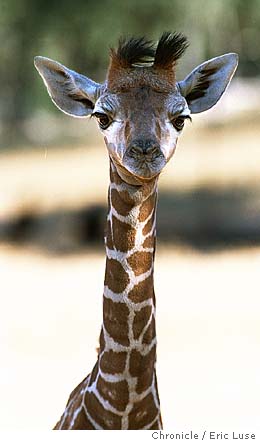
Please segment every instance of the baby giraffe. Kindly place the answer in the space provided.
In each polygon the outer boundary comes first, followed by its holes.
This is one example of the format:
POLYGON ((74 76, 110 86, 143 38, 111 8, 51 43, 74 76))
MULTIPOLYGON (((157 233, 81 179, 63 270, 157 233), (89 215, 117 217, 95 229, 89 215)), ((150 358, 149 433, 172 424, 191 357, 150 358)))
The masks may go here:
POLYGON ((94 116, 103 134, 110 161, 110 182, 108 194, 108 212, 105 238, 106 254, 106 265, 103 298, 103 322, 100 335, 100 346, 97 361, 92 371, 75 389, 71 394, 64 412, 54 430, 99 429, 162 429, 162 424, 156 376, 156 347, 155 302, 153 278, 156 231, 156 210, 158 177, 175 152, 177 141, 187 119, 191 119, 191 114, 202 112, 214 106, 227 87, 237 67, 238 55, 231 53, 214 58, 198 66, 182 81, 176 83, 176 64, 188 45, 186 37, 177 33, 163 33, 157 45, 143 38, 120 39, 117 50, 111 49, 111 59, 106 80, 103 84, 99 84, 53 60, 40 56, 35 58, 35 65, 43 79, 52 100, 60 110, 75 117, 94 116))

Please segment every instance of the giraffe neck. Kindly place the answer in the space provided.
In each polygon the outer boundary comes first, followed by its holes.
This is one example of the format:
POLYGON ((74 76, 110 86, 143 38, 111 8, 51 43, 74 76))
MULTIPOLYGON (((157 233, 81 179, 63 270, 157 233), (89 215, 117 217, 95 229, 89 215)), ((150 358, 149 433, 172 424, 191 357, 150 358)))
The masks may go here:
MULTIPOLYGON (((153 275, 155 244, 155 231, 157 188, 157 180, 141 186, 135 186, 125 183, 117 173, 115 167, 111 164, 108 200, 109 205, 105 240, 106 250, 106 265, 103 302, 103 323, 100 338, 100 348, 95 380, 93 384, 93 392, 98 394, 99 400, 104 399, 109 403, 110 418, 115 429, 117 425, 123 429, 149 428, 155 421, 159 421, 159 401, 156 384, 155 362, 156 358, 155 303, 153 281, 153 275)), ((103 417, 99 422, 102 427, 103 417)))
POLYGON ((106 250, 106 265, 103 304, 103 332, 101 336, 101 350, 114 349, 118 351, 121 346, 131 349, 143 348, 144 345, 154 347, 155 341, 154 311, 155 305, 153 279, 155 244, 155 234, 157 187, 156 180, 144 186, 132 186, 122 181, 112 163, 111 168, 111 180, 109 188, 108 201, 109 207, 105 240, 106 250))
POLYGON ((111 178, 108 197, 109 206, 105 241, 106 249, 106 265, 103 300, 103 322, 100 337, 100 347, 97 362, 91 373, 72 393, 62 418, 55 428, 64 429, 161 429, 160 406, 157 389, 155 365, 156 359, 155 302, 153 283, 153 272, 155 245, 155 230, 157 187, 157 179, 142 186, 135 186, 125 183, 117 173, 112 163, 110 172, 111 178))

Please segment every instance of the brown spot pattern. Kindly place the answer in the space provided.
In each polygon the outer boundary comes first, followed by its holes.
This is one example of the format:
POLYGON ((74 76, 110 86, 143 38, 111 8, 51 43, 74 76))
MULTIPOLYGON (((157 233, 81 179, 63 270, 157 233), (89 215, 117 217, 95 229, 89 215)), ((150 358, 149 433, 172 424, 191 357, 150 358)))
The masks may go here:
POLYGON ((142 233, 143 231, 143 235, 147 235, 151 230, 153 226, 154 219, 153 219, 154 217, 152 216, 147 222, 144 227, 142 233))
POLYGON ((120 293, 124 291, 127 286, 129 282, 129 277, 127 273, 125 271, 120 263, 116 260, 107 258, 106 262, 105 281, 105 285, 107 285, 109 289, 113 291, 115 293, 120 293))
POLYGON ((108 221, 106 227, 105 235, 106 239, 106 246, 110 249, 112 250, 113 248, 113 244, 111 230, 111 225, 110 221, 108 221))
POLYGON ((108 410, 104 409, 94 394, 90 392, 86 392, 85 398, 85 402, 88 412, 98 425, 105 429, 116 430, 121 430, 121 420, 120 416, 116 415, 108 410))
POLYGON ((150 236, 149 236, 144 240, 143 245, 144 248, 153 248, 155 244, 155 239, 153 235, 152 235, 150 236))
POLYGON ((135 274, 137 276, 148 271, 151 267, 153 262, 153 257, 152 253, 148 252, 136 252, 130 256, 127 261, 131 267, 135 274))
POLYGON ((136 303, 139 303, 152 297, 153 295, 153 276, 151 275, 143 281, 138 284, 129 292, 128 297, 130 300, 136 303))
POLYGON ((149 393, 145 398, 138 402, 134 404, 133 408, 129 415, 129 430, 140 429, 147 425, 157 417, 158 411, 153 398, 152 393, 149 393))
POLYGON ((139 394, 146 390, 152 383, 153 378, 154 368, 156 353, 156 349, 155 344, 148 354, 144 356, 136 350, 132 350, 130 357, 129 366, 129 371, 132 377, 138 377, 136 389, 137 393, 139 394))
POLYGON ((152 341, 155 336, 155 320, 154 315, 151 320, 151 322, 148 327, 143 337, 143 344, 148 344, 152 341))
MULTIPOLYGON (((71 393, 68 401, 66 406, 66 410, 60 420, 53 429, 56 430, 62 429, 64 430, 69 429, 74 415, 75 411, 81 408, 82 404, 82 391, 86 386, 88 379, 90 375, 88 375, 71 393), (62 422, 62 426, 60 427, 61 422, 62 422)), ((77 418, 75 421, 73 427, 74 429, 80 428, 80 425, 88 425, 88 423, 85 419, 85 414, 82 408, 77 418)), ((91 429, 90 427, 87 428, 91 429)))
MULTIPOLYGON (((156 181, 152 180, 144 186, 142 191, 143 199, 147 198, 150 195, 154 188, 155 182, 156 181)), ((156 190, 155 193, 157 193, 156 190)))
POLYGON ((124 252, 126 252, 134 247, 135 243, 135 238, 136 232, 134 228, 133 228, 127 223, 122 222, 115 217, 113 215, 112 220, 114 244, 114 245, 117 250, 124 252))
POLYGON ((108 382, 103 379, 100 376, 97 383, 98 390, 102 397, 106 400, 115 408, 120 411, 124 411, 127 405, 129 400, 129 396, 128 387, 127 381, 112 382, 108 382))
POLYGON ((154 209, 155 204, 155 200, 156 194, 154 193, 141 205, 139 215, 139 221, 143 222, 144 221, 145 221, 150 214, 154 209))
POLYGON ((105 346, 104 333, 103 327, 102 327, 99 339, 100 349, 100 353, 104 348, 105 346))
POLYGON ((80 393, 80 392, 83 388, 85 384, 86 385, 90 376, 90 373, 81 383, 77 385, 71 393, 70 395, 67 403, 66 406, 68 406, 71 401, 76 399, 74 398, 76 397, 81 394, 80 393))
POLYGON ((125 191, 119 192, 115 189, 111 189, 111 200, 113 208, 121 215, 124 216, 128 215, 131 210, 134 206, 135 205, 133 201, 129 198, 129 193, 125 191))
POLYGON ((75 420, 73 424, 73 426, 71 426, 71 422, 73 418, 74 413, 81 404, 77 404, 77 407, 74 407, 68 414, 63 422, 61 428, 60 426, 61 420, 57 423, 53 429, 54 430, 68 430, 70 429, 75 430, 82 429, 91 430, 95 430, 94 426, 91 423, 88 419, 83 408, 80 411, 77 415, 75 420))
POLYGON ((101 358, 100 363, 101 370, 105 373, 113 374, 117 373, 121 373, 124 371, 126 362, 127 353, 125 352, 114 352, 113 350, 109 350, 104 353, 101 358))
POLYGON ((91 386, 96 379, 98 372, 98 363, 97 361, 92 371, 91 376, 89 382, 89 386, 91 386))
POLYGON ((119 185, 122 184, 123 181, 122 180, 119 175, 115 172, 112 171, 112 167, 110 167, 110 180, 112 183, 119 184, 119 185))
POLYGON ((94 426, 92 424, 87 417, 83 408, 82 410, 77 416, 75 420, 72 428, 73 430, 82 429, 84 428, 86 430, 95 430, 94 426))
POLYGON ((129 311, 127 306, 123 303, 115 303, 111 300, 104 297, 103 304, 103 319, 104 325, 107 331, 112 338, 117 342, 123 345, 129 346, 128 329, 128 322, 127 324, 128 319, 129 311))
POLYGON ((133 324, 133 329, 134 339, 138 339, 140 335, 148 321, 151 314, 152 307, 151 306, 147 306, 145 307, 144 307, 139 311, 135 313, 133 324))
POLYGON ((149 430, 155 430, 160 429, 159 422, 157 419, 154 424, 150 425, 152 426, 147 429, 149 430))

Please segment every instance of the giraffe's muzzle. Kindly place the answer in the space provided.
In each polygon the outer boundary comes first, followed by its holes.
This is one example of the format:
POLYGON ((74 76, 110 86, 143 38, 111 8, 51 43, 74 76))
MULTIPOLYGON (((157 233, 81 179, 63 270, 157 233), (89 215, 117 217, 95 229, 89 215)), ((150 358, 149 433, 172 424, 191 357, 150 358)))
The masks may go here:
POLYGON ((136 139, 130 143, 127 149, 123 158, 123 166, 127 168, 129 172, 141 178, 151 178, 159 174, 166 163, 165 158, 159 144, 156 140, 150 139, 136 139))
POLYGON ((149 157, 153 159, 161 154, 160 145, 156 142, 158 141, 151 140, 147 140, 137 139, 139 140, 134 140, 131 144, 128 149, 128 155, 132 157, 140 157, 144 156, 149 157))

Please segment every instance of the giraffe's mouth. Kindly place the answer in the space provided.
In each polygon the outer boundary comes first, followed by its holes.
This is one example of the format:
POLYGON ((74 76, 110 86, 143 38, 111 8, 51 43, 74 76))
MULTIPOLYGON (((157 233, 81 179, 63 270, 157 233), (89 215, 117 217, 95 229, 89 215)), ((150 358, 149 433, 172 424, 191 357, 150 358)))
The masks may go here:
POLYGON ((130 149, 124 154, 122 161, 122 165, 131 173, 141 178, 150 179, 158 175, 162 170, 166 164, 166 160, 162 152, 157 150, 156 152, 152 152, 148 154, 139 153, 130 149))

